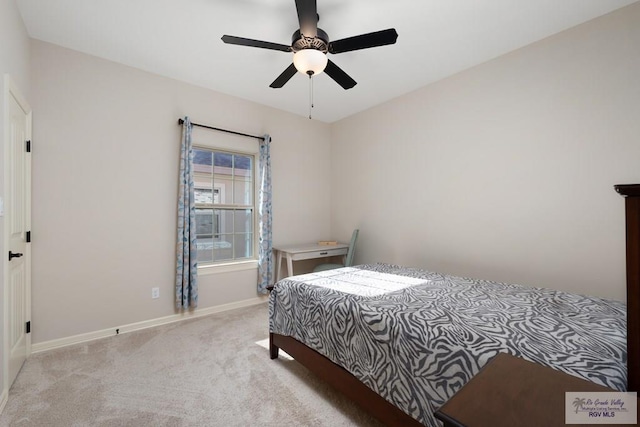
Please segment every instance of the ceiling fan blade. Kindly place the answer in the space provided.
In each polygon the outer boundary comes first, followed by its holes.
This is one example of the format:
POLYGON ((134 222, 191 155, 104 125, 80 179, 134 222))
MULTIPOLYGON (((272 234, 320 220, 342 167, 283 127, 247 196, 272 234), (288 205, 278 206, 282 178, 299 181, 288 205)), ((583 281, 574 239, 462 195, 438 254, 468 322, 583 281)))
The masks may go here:
POLYGON ((330 42, 328 47, 328 51, 333 54, 334 54, 363 49, 380 46, 392 44, 396 42, 398 35, 394 28, 374 32, 360 35, 338 40, 330 42))
POLYGON ((276 50, 286 52, 291 52, 291 47, 287 45, 279 44, 270 42, 251 39, 233 36, 227 35, 223 35, 221 39, 224 43, 245 46, 261 48, 266 49, 276 50))
POLYGON ((296 66, 292 63, 289 67, 284 70, 270 85, 271 88, 282 88, 297 72, 296 66))
POLYGON ((316 0, 295 0, 299 22, 302 35, 313 38, 317 36, 317 25, 318 21, 317 6, 316 0))
POLYGON ((334 63, 329 59, 324 72, 341 86, 345 89, 349 89, 355 86, 358 83, 354 80, 340 68, 334 63))

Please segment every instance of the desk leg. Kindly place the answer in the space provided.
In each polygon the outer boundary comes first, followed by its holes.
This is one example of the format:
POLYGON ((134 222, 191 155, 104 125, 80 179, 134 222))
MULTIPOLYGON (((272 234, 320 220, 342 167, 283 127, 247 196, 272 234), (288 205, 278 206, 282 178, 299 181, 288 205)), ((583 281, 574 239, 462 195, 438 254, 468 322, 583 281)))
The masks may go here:
POLYGON ((293 269, 292 258, 291 254, 288 253, 287 256, 287 263, 288 273, 288 277, 293 276, 293 269))
POLYGON ((282 251, 278 250, 278 258, 277 267, 276 278, 276 282, 280 280, 281 278, 281 274, 282 256, 282 251))

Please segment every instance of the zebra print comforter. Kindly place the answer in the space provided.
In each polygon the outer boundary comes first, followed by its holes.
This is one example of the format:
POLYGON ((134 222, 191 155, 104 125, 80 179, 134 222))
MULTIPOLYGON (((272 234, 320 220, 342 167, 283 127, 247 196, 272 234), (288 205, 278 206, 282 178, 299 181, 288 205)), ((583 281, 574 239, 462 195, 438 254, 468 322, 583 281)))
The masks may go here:
POLYGON ((360 266, 290 277, 277 282, 269 300, 270 332, 293 337, 346 369, 377 393, 425 425, 440 426, 432 414, 499 352, 506 352, 618 390, 626 389, 626 308, 625 303, 552 290, 449 276, 423 270, 382 264, 360 266))

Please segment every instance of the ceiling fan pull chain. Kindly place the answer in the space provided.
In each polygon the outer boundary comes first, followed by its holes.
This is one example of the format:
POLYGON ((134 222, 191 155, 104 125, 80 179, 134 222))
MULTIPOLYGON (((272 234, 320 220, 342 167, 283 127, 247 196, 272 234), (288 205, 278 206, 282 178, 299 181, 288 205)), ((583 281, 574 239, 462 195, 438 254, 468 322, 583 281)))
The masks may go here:
POLYGON ((314 106, 313 103, 313 82, 312 75, 313 74, 309 73, 309 117, 310 121, 312 119, 312 115, 311 113, 314 106))

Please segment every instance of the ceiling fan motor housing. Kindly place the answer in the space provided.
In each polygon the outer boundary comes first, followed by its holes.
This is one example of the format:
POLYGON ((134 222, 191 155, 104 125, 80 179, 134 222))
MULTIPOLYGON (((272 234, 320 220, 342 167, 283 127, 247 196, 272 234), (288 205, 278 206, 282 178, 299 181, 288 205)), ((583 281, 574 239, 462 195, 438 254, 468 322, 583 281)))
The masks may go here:
POLYGON ((294 53, 304 49, 311 49, 318 50, 326 54, 328 51, 329 38, 327 33, 321 29, 317 27, 317 33, 316 37, 307 37, 303 36, 300 30, 295 31, 292 36, 292 40, 291 47, 294 53))

